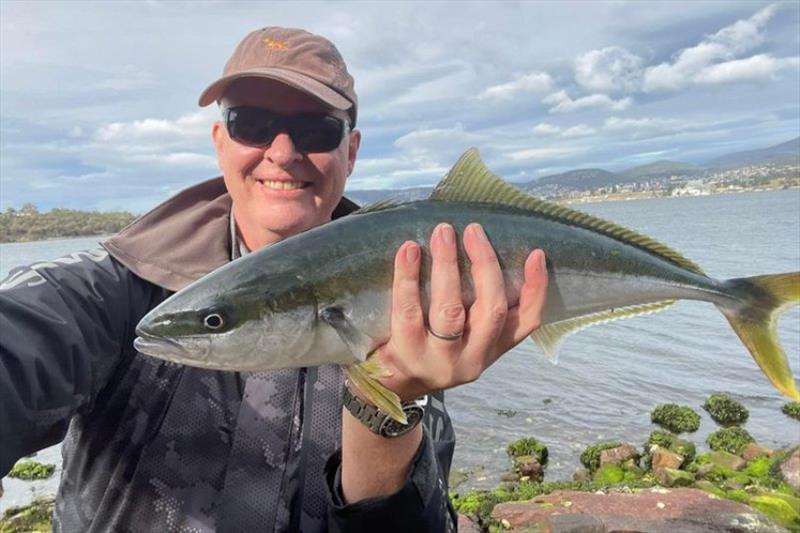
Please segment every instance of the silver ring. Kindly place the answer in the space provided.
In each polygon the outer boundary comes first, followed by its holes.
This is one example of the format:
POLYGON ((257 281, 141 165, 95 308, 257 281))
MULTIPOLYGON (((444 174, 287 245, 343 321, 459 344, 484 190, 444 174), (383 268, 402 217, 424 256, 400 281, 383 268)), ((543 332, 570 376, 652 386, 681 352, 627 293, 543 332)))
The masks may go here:
POLYGON ((447 341, 453 341, 459 339, 463 336, 464 331, 463 330, 459 332, 450 334, 442 334, 435 331, 428 325, 428 330, 430 334, 439 339, 447 341))

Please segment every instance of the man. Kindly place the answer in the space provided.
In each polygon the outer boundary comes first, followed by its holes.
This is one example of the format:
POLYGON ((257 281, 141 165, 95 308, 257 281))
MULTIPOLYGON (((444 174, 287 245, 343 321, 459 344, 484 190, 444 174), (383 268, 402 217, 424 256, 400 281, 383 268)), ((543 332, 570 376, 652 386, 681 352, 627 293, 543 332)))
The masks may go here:
POLYGON ((392 373, 383 383, 406 401, 431 393, 424 423, 401 428, 394 437, 375 425, 384 415, 345 387, 339 367, 327 366, 245 374, 184 367, 138 354, 131 345, 138 320, 168 295, 224 263, 356 209, 342 194, 355 162, 362 135, 356 130, 357 96, 343 60, 331 42, 300 30, 267 27, 246 36, 225 67, 224 74, 201 95, 200 105, 219 104, 224 118, 212 126, 212 137, 223 178, 200 183, 165 202, 76 263, 37 268, 34 277, 19 272, 0 289, 2 337, 0 341, 0 474, 5 474, 17 458, 64 438, 64 468, 56 506, 55 529, 61 531, 418 531, 453 531, 455 519, 447 497, 447 478, 455 439, 439 391, 476 379, 484 369, 538 325, 547 283, 542 252, 533 252, 526 263, 526 283, 510 307, 495 254, 479 225, 470 226, 464 236, 477 298, 468 310, 462 304, 454 229, 444 224, 431 235, 431 308, 422 310, 419 292, 420 248, 407 241, 396 253, 391 339, 375 353, 392 373))

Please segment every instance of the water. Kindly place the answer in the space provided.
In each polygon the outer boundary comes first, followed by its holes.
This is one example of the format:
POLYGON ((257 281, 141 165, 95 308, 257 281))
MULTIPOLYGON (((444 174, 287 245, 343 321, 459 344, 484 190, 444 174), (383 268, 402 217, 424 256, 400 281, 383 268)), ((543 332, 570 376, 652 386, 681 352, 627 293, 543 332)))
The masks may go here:
MULTIPOLYGON (((680 302, 664 312, 592 328, 565 340, 558 365, 554 366, 543 357, 532 342, 525 342, 487 371, 479 381, 448 392, 447 401, 458 438, 453 467, 477 471, 462 487, 495 487, 501 473, 509 467, 504 447, 512 440, 532 435, 549 446, 551 457, 547 479, 567 479, 579 465, 578 456, 584 447, 600 439, 621 438, 640 446, 654 428, 648 414, 655 404, 671 402, 689 405, 697 409, 703 419, 700 430, 689 438, 700 445, 716 426, 699 407, 710 392, 727 392, 747 406, 751 416, 745 427, 761 444, 777 447, 800 441, 800 425, 779 412, 785 401, 766 380, 720 313, 712 305, 696 302, 680 302)), ((641 231, 671 245, 705 268, 709 275, 721 278, 800 270, 800 190, 792 190, 734 195, 660 199, 583 205, 579 208, 641 231)), ((0 278, 15 266, 93 247, 99 238, 92 238, 0 245, 0 278)), ((800 375, 800 306, 783 315, 778 330, 795 375, 800 375)), ((3 479, 7 494, 0 502, 0 510, 29 500, 32 493, 55 493, 59 471, 48 481, 34 483, 3 479)), ((61 455, 56 447, 38 453, 37 460, 58 464, 61 455)))

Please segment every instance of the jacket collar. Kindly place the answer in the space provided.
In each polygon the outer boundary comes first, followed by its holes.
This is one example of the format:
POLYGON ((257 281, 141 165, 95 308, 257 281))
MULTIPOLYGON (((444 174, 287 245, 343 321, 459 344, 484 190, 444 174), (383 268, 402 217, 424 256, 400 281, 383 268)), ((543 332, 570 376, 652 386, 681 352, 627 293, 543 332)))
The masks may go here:
MULTIPOLYGON (((137 219, 125 228, 102 244, 113 257, 141 278, 172 291, 177 291, 231 260, 231 199, 220 176, 184 190, 137 219)), ((333 218, 338 218, 356 210, 359 206, 343 197, 333 214, 333 218)))

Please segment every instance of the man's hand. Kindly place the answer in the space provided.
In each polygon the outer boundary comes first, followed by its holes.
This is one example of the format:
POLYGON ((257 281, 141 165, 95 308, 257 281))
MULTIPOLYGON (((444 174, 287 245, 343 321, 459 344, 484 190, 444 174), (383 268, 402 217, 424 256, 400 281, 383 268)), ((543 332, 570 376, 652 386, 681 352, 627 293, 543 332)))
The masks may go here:
POLYGON ((430 307, 426 326, 420 296, 420 246, 411 240, 403 244, 396 255, 392 300, 391 337, 377 352, 384 366, 393 374, 381 381, 405 400, 434 391, 447 389, 476 380, 499 357, 525 338, 540 325, 547 289, 547 274, 544 253, 536 249, 527 258, 524 268, 524 284, 521 288, 517 305, 509 306, 502 273, 495 253, 480 224, 469 224, 464 233, 464 247, 470 260, 475 299, 467 310, 462 298, 455 232, 450 224, 440 224, 433 232, 430 243, 432 259, 430 307))

